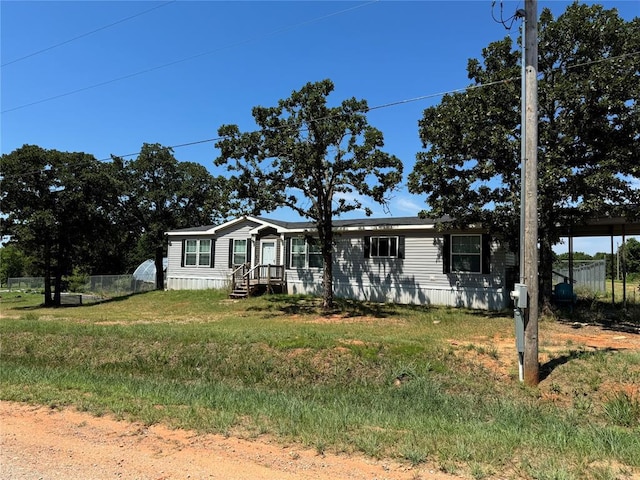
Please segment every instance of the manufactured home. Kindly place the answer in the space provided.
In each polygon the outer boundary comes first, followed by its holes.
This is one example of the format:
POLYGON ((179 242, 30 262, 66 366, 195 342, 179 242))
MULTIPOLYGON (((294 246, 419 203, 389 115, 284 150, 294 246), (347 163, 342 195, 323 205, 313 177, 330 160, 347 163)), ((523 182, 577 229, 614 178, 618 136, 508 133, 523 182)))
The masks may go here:
MULTIPOLYGON (((416 217, 334 220, 333 288, 336 297, 382 302, 427 305, 444 305, 491 310, 499 310, 510 306, 509 294, 515 271, 515 256, 507 251, 480 229, 440 231, 435 221, 416 217)), ((168 231, 167 289, 213 289, 230 288, 235 296, 244 296, 258 289, 298 294, 322 294, 322 260, 313 222, 288 222, 263 217, 243 216, 219 225, 168 231)))

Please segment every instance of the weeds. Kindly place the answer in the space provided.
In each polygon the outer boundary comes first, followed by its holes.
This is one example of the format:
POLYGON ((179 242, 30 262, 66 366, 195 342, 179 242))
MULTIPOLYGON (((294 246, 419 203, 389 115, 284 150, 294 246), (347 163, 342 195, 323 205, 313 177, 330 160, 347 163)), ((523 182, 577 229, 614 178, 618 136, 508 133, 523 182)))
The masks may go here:
POLYGON ((638 399, 618 394, 598 404, 598 387, 604 378, 640 379, 640 357, 635 353, 587 352, 571 355, 555 370, 551 391, 568 397, 569 409, 541 402, 535 390, 520 388, 514 380, 499 378, 460 355, 449 341, 453 338, 479 354, 498 360, 498 348, 471 343, 481 336, 489 339, 511 327, 511 318, 453 309, 422 308, 344 303, 345 315, 329 319, 319 316, 314 298, 269 296, 231 304, 216 292, 152 292, 117 301, 71 309, 8 309, 9 320, 0 322, 1 343, 0 399, 64 406, 69 405, 99 415, 107 413, 149 424, 163 422, 172 426, 245 437, 271 435, 288 442, 299 442, 322 454, 328 451, 361 452, 376 458, 399 458, 414 466, 431 460, 448 473, 466 472, 475 479, 489 478, 509 465, 520 465, 523 475, 538 478, 582 478, 584 457, 633 469, 640 467, 637 431, 639 410, 638 399), (545 460, 535 464, 524 461, 531 451, 545 460))
POLYGON ((640 425, 640 401, 625 392, 618 392, 604 404, 604 411, 607 417, 613 424, 625 427, 632 427, 640 425))

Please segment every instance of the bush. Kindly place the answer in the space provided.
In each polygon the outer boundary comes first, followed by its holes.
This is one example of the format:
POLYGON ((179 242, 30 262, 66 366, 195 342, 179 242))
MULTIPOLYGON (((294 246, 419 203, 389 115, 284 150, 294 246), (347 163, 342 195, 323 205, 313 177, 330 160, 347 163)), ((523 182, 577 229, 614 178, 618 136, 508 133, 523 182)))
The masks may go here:
POLYGON ((78 268, 74 268, 72 275, 68 276, 63 279, 63 283, 66 283, 68 291, 72 292, 79 293, 85 292, 89 278, 89 274, 78 268))

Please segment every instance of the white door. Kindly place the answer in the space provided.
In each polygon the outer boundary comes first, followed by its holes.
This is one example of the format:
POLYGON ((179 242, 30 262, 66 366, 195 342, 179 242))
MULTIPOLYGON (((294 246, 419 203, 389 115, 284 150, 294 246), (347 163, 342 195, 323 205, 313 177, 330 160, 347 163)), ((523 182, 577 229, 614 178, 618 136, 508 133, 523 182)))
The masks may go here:
POLYGON ((275 241, 263 241, 261 244, 261 264, 263 265, 260 269, 260 277, 271 277, 278 274, 275 267, 268 267, 268 265, 276 265, 276 246, 275 241))
POLYGON ((261 264, 266 265, 272 265, 276 264, 276 246, 275 241, 263 241, 261 244, 261 264))

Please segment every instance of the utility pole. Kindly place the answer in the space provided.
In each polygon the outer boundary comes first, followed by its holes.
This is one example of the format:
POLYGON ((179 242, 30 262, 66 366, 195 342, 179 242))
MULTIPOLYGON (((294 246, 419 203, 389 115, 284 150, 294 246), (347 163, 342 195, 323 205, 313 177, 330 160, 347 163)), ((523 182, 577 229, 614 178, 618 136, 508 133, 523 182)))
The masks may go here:
POLYGON ((538 104, 537 93, 538 51, 537 0, 525 0, 525 98, 526 106, 524 130, 525 142, 525 165, 524 191, 526 198, 526 205, 524 211, 524 240, 524 255, 522 256, 524 263, 520 268, 525 272, 523 276, 527 287, 527 307, 524 311, 524 350, 523 363, 525 384, 535 387, 539 382, 538 333, 539 301, 538 257, 538 193, 537 178, 538 174, 537 159, 538 135, 538 104))

